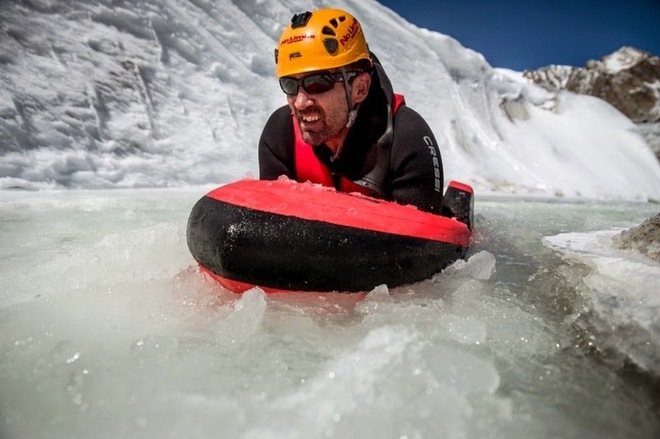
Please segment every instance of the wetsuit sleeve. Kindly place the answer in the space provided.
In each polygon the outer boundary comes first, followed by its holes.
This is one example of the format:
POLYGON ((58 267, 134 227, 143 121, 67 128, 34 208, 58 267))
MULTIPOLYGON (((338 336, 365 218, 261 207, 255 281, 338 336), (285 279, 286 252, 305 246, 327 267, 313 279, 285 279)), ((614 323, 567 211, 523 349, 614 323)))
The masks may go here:
POLYGON ((443 167, 439 148, 434 135, 426 122, 418 113, 406 106, 402 106, 397 112, 394 123, 394 134, 390 167, 391 175, 389 190, 394 200, 401 204, 411 204, 422 210, 440 214, 442 202, 443 188, 443 167))
POLYGON ((263 180, 274 180, 283 175, 292 179, 296 178, 294 155, 294 135, 290 110, 287 105, 275 111, 270 117, 263 130, 260 139, 258 148, 259 170, 259 178, 263 180))

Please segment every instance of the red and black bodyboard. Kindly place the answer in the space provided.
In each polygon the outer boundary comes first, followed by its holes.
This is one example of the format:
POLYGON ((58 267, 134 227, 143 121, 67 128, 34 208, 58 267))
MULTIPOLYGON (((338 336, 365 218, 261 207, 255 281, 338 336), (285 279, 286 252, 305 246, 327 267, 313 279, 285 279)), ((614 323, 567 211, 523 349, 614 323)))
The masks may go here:
POLYGON ((472 188, 458 183, 458 192, 467 199, 469 222, 421 211, 413 207, 371 198, 363 195, 342 193, 323 186, 289 181, 242 180, 218 188, 203 196, 193 208, 188 221, 187 238, 189 249, 201 268, 230 290, 240 292, 256 284, 268 291, 282 291, 349 292, 368 291, 381 284, 393 287, 413 283, 430 277, 466 254, 470 240, 472 188))

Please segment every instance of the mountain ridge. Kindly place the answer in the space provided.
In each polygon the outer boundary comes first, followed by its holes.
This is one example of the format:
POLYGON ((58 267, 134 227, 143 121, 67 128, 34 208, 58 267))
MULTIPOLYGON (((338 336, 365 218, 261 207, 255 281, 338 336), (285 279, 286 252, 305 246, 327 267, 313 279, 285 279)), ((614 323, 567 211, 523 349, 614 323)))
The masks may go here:
POLYGON ((616 108, 638 125, 639 129, 660 161, 660 58, 648 52, 629 46, 624 46, 616 51, 597 60, 590 60, 582 67, 552 65, 533 70, 527 70, 522 73, 524 77, 552 92, 564 90, 600 98, 616 108))

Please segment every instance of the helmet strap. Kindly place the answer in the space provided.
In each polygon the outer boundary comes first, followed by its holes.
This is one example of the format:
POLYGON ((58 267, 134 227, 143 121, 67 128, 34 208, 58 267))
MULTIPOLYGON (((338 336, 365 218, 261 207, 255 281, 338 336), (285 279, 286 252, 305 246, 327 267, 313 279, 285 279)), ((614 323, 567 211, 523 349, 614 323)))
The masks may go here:
POLYGON ((352 87, 349 81, 348 75, 345 67, 343 65, 340 70, 344 80, 346 97, 348 110, 348 120, 345 128, 350 128, 353 124, 357 116, 357 112, 359 105, 353 105, 351 97, 352 87))
POLYGON ((349 130, 352 126, 356 120, 359 106, 359 104, 353 105, 351 97, 352 85, 350 84, 347 72, 343 65, 341 68, 341 73, 344 81, 347 104, 348 112, 348 118, 347 122, 345 126, 347 129, 342 137, 341 141, 335 153, 331 158, 331 161, 335 161, 339 156, 343 147, 349 130))

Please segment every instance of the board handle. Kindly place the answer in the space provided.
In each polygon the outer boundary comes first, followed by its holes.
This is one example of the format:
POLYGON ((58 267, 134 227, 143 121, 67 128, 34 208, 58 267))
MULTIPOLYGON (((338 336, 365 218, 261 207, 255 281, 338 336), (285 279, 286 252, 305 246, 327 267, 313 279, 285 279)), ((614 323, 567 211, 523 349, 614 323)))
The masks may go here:
POLYGON ((441 210, 441 215, 451 218, 455 218, 459 221, 467 225, 471 231, 473 226, 474 195, 472 186, 453 180, 449 182, 448 187, 444 195, 441 210))

